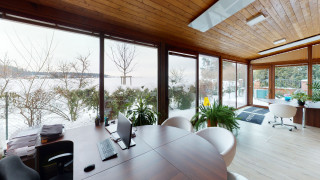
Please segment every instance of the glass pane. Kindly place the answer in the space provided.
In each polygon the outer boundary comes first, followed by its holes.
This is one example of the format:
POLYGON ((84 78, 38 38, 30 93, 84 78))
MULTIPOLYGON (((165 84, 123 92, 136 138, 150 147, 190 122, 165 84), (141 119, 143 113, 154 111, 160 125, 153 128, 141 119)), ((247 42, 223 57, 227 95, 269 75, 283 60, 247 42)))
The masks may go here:
POLYGON ((275 95, 276 99, 280 99, 284 97, 286 95, 290 95, 294 93, 298 88, 306 93, 307 93, 308 89, 308 71, 308 67, 306 66, 289 66, 287 67, 276 67, 275 70, 275 95))
POLYGON ((200 55, 199 58, 199 105, 203 104, 204 98, 204 97, 208 97, 210 102, 218 101, 219 97, 219 58, 210 56, 200 55))
POLYGON ((105 71, 104 75, 105 103, 105 115, 109 120, 116 119, 119 112, 127 114, 128 110, 136 109, 138 101, 141 98, 147 106, 157 112, 157 63, 158 59, 157 48, 150 47, 127 43, 113 40, 105 39, 105 71))
POLYGON ((239 107, 247 105, 247 65, 238 63, 237 66, 237 107, 239 107))
POLYGON ((225 61, 223 61, 223 104, 232 107, 236 107, 236 67, 236 63, 225 61))
POLYGON ((268 92, 269 86, 269 69, 263 69, 259 70, 253 70, 253 104, 257 105, 268 106, 268 103, 258 100, 260 99, 267 99, 269 95, 269 90, 268 92))
POLYGON ((188 58, 179 56, 169 55, 169 70, 168 68, 169 75, 169 83, 168 81, 169 87, 169 117, 178 116, 182 116, 186 118, 190 120, 195 113, 196 87, 196 74, 195 70, 196 64, 196 59, 188 58))
POLYGON ((97 113, 98 103, 97 97, 99 70, 99 41, 96 37, 31 25, 9 21, 0 21, 0 58, 1 62, 0 67, 5 67, 0 74, 0 91, 2 95, 0 101, 0 125, 1 139, 5 137, 5 115, 4 110, 5 102, 4 93, 8 93, 9 97, 8 132, 9 138, 11 134, 17 133, 21 130, 29 127, 40 126, 44 124, 55 124, 62 123, 66 129, 68 129, 94 123, 94 119, 97 113))
POLYGON ((313 83, 318 82, 320 82, 320 64, 316 64, 312 66, 312 81, 313 83))

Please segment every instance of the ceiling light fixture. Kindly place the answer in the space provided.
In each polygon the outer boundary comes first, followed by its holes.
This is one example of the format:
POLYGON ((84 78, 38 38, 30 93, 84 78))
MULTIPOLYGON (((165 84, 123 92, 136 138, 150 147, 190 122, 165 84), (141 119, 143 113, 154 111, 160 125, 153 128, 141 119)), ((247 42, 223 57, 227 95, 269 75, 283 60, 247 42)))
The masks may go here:
POLYGON ((252 26, 260 22, 265 20, 266 19, 264 15, 262 14, 260 14, 247 21, 247 24, 250 26, 252 26))
POLYGON ((273 42, 273 44, 276 44, 274 45, 279 44, 287 41, 286 40, 285 38, 284 38, 273 42))
POLYGON ((313 36, 305 39, 300 40, 290 43, 283 45, 273 48, 267 50, 261 51, 257 54, 262 55, 263 55, 278 51, 286 49, 297 46, 308 43, 315 41, 320 40, 320 35, 315 35, 317 36, 313 36))
POLYGON ((188 26, 198 30, 202 32, 206 32, 208 30, 226 19, 236 13, 250 4, 256 0, 220 0, 217 2, 203 13, 190 23, 188 26))

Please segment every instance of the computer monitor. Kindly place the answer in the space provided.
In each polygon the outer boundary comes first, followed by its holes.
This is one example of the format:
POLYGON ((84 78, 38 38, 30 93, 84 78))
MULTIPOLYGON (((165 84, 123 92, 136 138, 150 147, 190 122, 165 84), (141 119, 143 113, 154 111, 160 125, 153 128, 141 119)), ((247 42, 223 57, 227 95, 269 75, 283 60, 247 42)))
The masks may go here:
POLYGON ((131 142, 132 125, 131 121, 127 118, 121 113, 119 111, 118 119, 117 132, 119 136, 123 142, 126 147, 127 148, 129 149, 131 142))

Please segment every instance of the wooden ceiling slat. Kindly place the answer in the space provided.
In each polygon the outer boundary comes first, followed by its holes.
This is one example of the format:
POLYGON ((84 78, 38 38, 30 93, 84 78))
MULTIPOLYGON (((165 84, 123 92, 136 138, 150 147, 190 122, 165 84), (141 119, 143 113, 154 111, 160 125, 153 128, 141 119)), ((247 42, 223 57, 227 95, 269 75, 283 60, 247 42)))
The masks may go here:
POLYGON ((295 14, 289 0, 283 0, 279 2, 281 3, 283 8, 290 20, 290 22, 291 22, 294 29, 299 38, 303 38, 304 37, 302 28, 300 26, 296 16, 295 15, 295 14))
POLYGON ((304 0, 306 1, 300 1, 300 5, 302 9, 303 16, 305 20, 307 26, 307 30, 308 36, 311 36, 312 35, 314 31, 313 30, 313 24, 311 19, 311 15, 308 1, 304 0))
MULTIPOLYGON (((280 37, 278 33, 273 29, 272 28, 272 27, 267 25, 266 27, 267 22, 266 24, 265 22, 267 21, 269 20, 267 20, 264 22, 258 23, 256 26, 260 31, 264 32, 264 33, 268 38, 268 42, 265 43, 270 43, 270 38, 271 40, 274 39, 279 39, 280 37)), ((252 17, 256 15, 261 12, 256 10, 256 9, 252 4, 250 5, 246 9, 248 12, 251 18, 252 17)), ((248 17, 246 16, 248 19, 249 17, 249 15, 248 17)), ((271 43, 270 45, 272 45, 271 43)))
POLYGON ((320 31, 319 20, 318 4, 317 0, 309 0, 309 5, 311 17, 312 25, 313 23, 313 33, 311 34, 315 34, 320 31))
MULTIPOLYGON (((256 8, 256 10, 262 13, 266 16, 266 20, 263 22, 260 23, 264 24, 272 29, 273 29, 273 31, 277 33, 281 38, 286 37, 286 35, 285 31, 281 29, 281 28, 269 14, 265 8, 264 10, 264 8, 260 2, 259 1, 255 1, 255 2, 251 4, 256 8)), ((273 46, 269 46, 269 47, 264 48, 267 49, 273 46)))
POLYGON ((286 34, 287 35, 287 39, 291 40, 295 38, 295 37, 287 27, 284 23, 279 16, 277 12, 274 8, 270 1, 259 0, 261 3, 265 8, 269 14, 275 21, 279 26, 286 34))
MULTIPOLYGON (((109 24, 113 24, 117 27, 124 27, 124 29, 131 29, 137 32, 149 34, 169 42, 178 42, 202 49, 238 57, 240 58, 253 59, 261 57, 257 52, 274 47, 273 41, 283 38, 287 38, 287 43, 318 34, 320 34, 320 0, 257 0, 248 6, 206 32, 201 32, 188 27, 188 24, 217 1, 217 0, 145 0, 40 0, 28 0, 24 2, 31 2, 53 8, 72 13, 77 15, 86 17, 109 24), (253 26, 248 26, 245 21, 259 13, 264 14, 267 19, 253 26)), ((68 21, 68 16, 65 20, 68 21)))
POLYGON ((307 28, 306 21, 304 19, 302 11, 300 4, 300 2, 295 0, 296 1, 290 0, 291 7, 292 7, 299 24, 299 27, 301 27, 304 35, 306 38, 306 35, 304 34, 306 34, 308 30, 307 28))
POLYGON ((292 38, 288 40, 292 40, 297 38, 297 34, 291 22, 283 8, 279 0, 270 0, 270 2, 272 6, 275 10, 282 21, 286 28, 287 29, 288 29, 292 38))

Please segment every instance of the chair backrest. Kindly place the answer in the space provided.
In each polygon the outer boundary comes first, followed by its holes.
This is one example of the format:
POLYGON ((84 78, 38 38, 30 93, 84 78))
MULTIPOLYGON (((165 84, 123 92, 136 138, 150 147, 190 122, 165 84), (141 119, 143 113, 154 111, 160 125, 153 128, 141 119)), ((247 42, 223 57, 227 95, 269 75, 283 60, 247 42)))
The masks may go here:
POLYGON ((32 180, 40 180, 40 177, 38 173, 34 170, 25 165, 18 156, 8 156, 1 160, 0 161, 0 178, 1 180, 14 179, 19 180, 17 179, 32 180))
POLYGON ((289 105, 283 104, 270 104, 269 107, 270 112, 276 116, 279 117, 285 118, 289 118, 294 117, 297 111, 297 108, 289 105))
POLYGON ((200 136, 210 142, 219 152, 222 156, 226 164, 226 167, 230 165, 235 155, 236 151, 236 140, 234 135, 228 130, 223 128, 217 127, 211 127, 204 129, 197 132, 196 134, 200 136))
POLYGON ((190 121, 186 118, 180 116, 177 116, 169 118, 162 123, 161 126, 171 126, 179 128, 186 130, 190 132, 193 132, 193 127, 190 121))
MULTIPOLYGON (((73 146, 74 146, 72 141, 56 141, 58 142, 54 142, 42 145, 37 147, 37 171, 40 173, 41 179, 49 179, 58 175, 58 164, 53 163, 48 160, 52 158, 52 157, 66 153, 70 153, 73 154, 73 146)), ((73 160, 73 156, 72 155, 69 159, 67 158, 63 160, 68 161, 73 160)), ((72 169, 70 170, 72 173, 73 167, 71 164, 72 169)))

